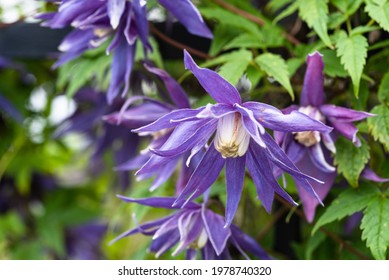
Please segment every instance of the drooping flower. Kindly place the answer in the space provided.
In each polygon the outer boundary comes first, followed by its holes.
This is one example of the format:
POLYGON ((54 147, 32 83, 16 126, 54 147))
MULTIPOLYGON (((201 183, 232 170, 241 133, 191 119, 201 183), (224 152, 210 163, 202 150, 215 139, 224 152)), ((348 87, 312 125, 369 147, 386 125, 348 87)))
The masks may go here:
MULTIPOLYGON (((146 4, 145 0, 70 0, 66 1, 57 1, 60 5, 57 12, 43 14, 38 17, 45 20, 44 25, 53 28, 63 28, 69 26, 75 27, 75 30, 65 37, 59 48, 64 53, 55 65, 56 67, 79 56, 89 49, 96 48, 109 39, 113 38, 107 49, 107 53, 113 52, 113 56, 111 68, 111 77, 109 89, 107 93, 108 102, 112 103, 115 98, 121 93, 126 94, 129 88, 129 81, 133 66, 137 39, 141 41, 146 51, 151 51, 152 48, 148 40, 149 31, 148 26, 146 4)), ((174 15, 191 33, 208 38, 212 38, 212 34, 205 24, 200 14, 194 5, 188 0, 181 0, 171 1, 159 0, 159 3, 174 15)))
POLYGON ((159 257, 178 244, 172 254, 174 256, 186 250, 186 259, 195 259, 199 250, 203 259, 232 259, 228 247, 228 243, 235 247, 246 259, 250 259, 245 252, 251 253, 254 256, 261 259, 271 259, 268 255, 258 243, 252 238, 240 230, 237 226, 233 225, 224 229, 224 218, 220 215, 206 208, 206 204, 199 204, 190 202, 181 209, 171 206, 175 199, 171 197, 157 197, 138 199, 121 196, 117 196, 126 202, 135 203, 158 208, 176 209, 177 211, 166 217, 139 225, 132 229, 125 232, 112 241, 113 242, 125 237, 138 233, 151 236, 153 240, 150 246, 150 251, 156 253, 156 257, 159 257))
MULTIPOLYGON (((324 182, 324 184, 318 184, 312 181, 312 185, 321 200, 325 198, 333 184, 336 174, 336 169, 332 166, 330 154, 336 152, 334 142, 338 134, 342 135, 353 142, 355 146, 359 147, 361 143, 357 136, 358 130, 352 122, 361 120, 374 115, 364 112, 350 109, 329 104, 325 104, 324 81, 323 71, 324 67, 322 56, 318 51, 309 55, 307 59, 307 68, 301 95, 300 106, 293 105, 283 110, 286 113, 292 113, 297 111, 305 114, 334 128, 333 132, 311 131, 292 133, 275 132, 275 138, 277 142, 301 171, 324 182)), ((309 222, 313 221, 318 201, 311 198, 310 194, 306 192, 305 188, 296 181, 296 185, 303 204, 306 217, 309 222)), ((369 168, 366 167, 362 175, 366 174, 366 178, 376 181, 386 180, 379 177, 369 168)), ((281 169, 277 171, 278 175, 281 173, 281 169)))
MULTIPOLYGON (((129 99, 123 106, 119 112, 115 112, 103 117, 105 121, 113 125, 134 129, 149 124, 176 109, 190 108, 190 104, 189 99, 182 87, 165 71, 145 64, 145 68, 150 72, 154 74, 161 79, 165 86, 167 93, 173 104, 142 96, 135 96, 129 99), (138 106, 134 103, 138 101, 143 101, 138 106)), ((177 165, 181 161, 185 162, 190 154, 182 156, 178 156, 165 165, 160 165, 149 172, 139 179, 143 179, 156 176, 155 180, 150 187, 150 190, 154 190, 163 184, 166 180, 170 178, 177 165)), ((121 171, 138 169, 149 160, 152 154, 149 150, 144 150, 137 156, 129 159, 115 168, 121 171)), ((194 169, 196 159, 188 167, 183 163, 180 172, 179 177, 176 183, 176 194, 180 193, 183 187, 186 183, 194 169)), ((149 146, 154 149, 159 149, 170 136, 172 129, 165 129, 153 133, 149 146)))
POLYGON ((227 202, 226 209, 226 227, 231 223, 238 206, 243 186, 246 165, 257 188, 258 196, 267 211, 270 211, 275 192, 291 203, 296 204, 293 200, 280 186, 272 174, 273 166, 277 166, 290 174, 303 185, 306 190, 314 197, 318 198, 307 180, 316 180, 311 177, 301 173, 265 130, 266 128, 288 132, 294 132, 310 130, 328 132, 332 129, 319 122, 312 119, 306 115, 296 111, 289 114, 284 114, 273 106, 256 102, 248 102, 242 103, 239 93, 232 85, 212 70, 198 67, 189 54, 185 52, 185 65, 196 77, 208 94, 218 103, 194 109, 184 109, 176 110, 162 117, 151 124, 134 131, 142 133, 152 133, 166 129, 174 129, 170 136, 160 149, 150 149, 155 154, 137 173, 138 177, 147 174, 156 167, 167 164, 171 159, 188 152, 193 155, 208 145, 210 138, 211 143, 185 187, 175 202, 173 206, 182 206, 204 193, 213 183, 217 178, 224 165, 226 165, 227 202), (215 138, 211 136, 216 133, 215 138))

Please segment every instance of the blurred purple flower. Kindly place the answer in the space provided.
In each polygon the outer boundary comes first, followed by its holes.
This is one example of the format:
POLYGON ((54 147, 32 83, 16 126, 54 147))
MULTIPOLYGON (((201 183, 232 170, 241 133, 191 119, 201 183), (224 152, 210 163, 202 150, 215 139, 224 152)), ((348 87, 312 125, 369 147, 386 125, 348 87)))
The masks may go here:
MULTIPOLYGON (((145 64, 145 68, 162 80, 173 105, 153 99, 142 96, 136 96, 129 99, 124 105, 119 112, 115 112, 104 117, 105 121, 113 125, 118 125, 133 129, 150 124, 165 115, 176 109, 190 108, 189 99, 180 85, 165 71, 145 64), (138 101, 144 101, 139 105, 132 105, 138 101)), ((174 160, 170 159, 166 164, 160 164, 156 166, 147 173, 137 179, 143 179, 155 176, 156 177, 149 190, 154 190, 160 186, 171 176, 181 159, 185 162, 190 155, 190 153, 183 156, 177 156, 174 160)), ((130 159, 116 168, 118 170, 134 170, 138 169, 147 162, 150 164, 160 163, 161 158, 154 155, 148 149, 141 152, 139 156, 130 159)), ((180 174, 176 184, 176 194, 180 193, 182 189, 185 185, 194 169, 196 160, 187 167, 184 163, 180 170, 180 174)), ((164 144, 171 134, 172 129, 163 129, 152 134, 152 139, 148 147, 154 149, 158 149, 164 144)))
MULTIPOLYGON (((64 53, 54 66, 57 67, 70 60, 74 59, 89 49, 97 47, 113 36, 113 38, 107 49, 107 53, 113 52, 113 58, 111 68, 111 76, 110 85, 107 94, 107 101, 111 104, 116 97, 121 93, 126 94, 129 88, 130 78, 134 61, 136 43, 139 38, 142 43, 146 51, 151 51, 152 48, 148 40, 149 31, 148 26, 146 4, 146 0, 134 0, 130 1, 124 0, 69 0, 65 1, 57 1, 60 5, 57 12, 43 14, 37 17, 46 21, 43 24, 52 28, 62 28, 70 25, 76 28, 62 42, 59 48, 64 53)), ((212 38, 212 34, 205 24, 200 14, 194 5, 188 0, 181 0, 171 1, 159 0, 159 3, 174 15, 191 33, 208 38, 212 38)))
MULTIPOLYGON (((312 186, 322 201, 326 197, 333 183, 336 176, 335 167, 332 166, 330 154, 336 152, 334 142, 337 134, 342 135, 352 141, 356 147, 360 147, 361 143, 357 136, 358 130, 352 122, 361 120, 374 115, 364 112, 350 109, 329 104, 324 104, 325 100, 324 87, 324 77, 323 72, 324 66, 322 55, 318 52, 309 55, 307 59, 307 67, 301 97, 300 106, 293 105, 283 110, 286 113, 300 112, 326 124, 334 129, 332 133, 323 131, 310 131, 294 133, 275 132, 274 136, 277 142, 284 150, 289 157, 301 171, 320 180, 324 181, 324 185, 312 181, 312 186)), ((318 200, 314 199, 299 182, 295 180, 298 191, 303 204, 306 217, 309 222, 313 221, 315 214, 315 210, 318 204, 318 200)), ((365 168, 362 175, 374 181, 386 180, 377 176, 372 170, 365 168)), ((282 171, 278 170, 278 176, 282 171)))
POLYGON ((225 163, 226 167, 227 202, 226 209, 226 227, 231 223, 238 206, 243 186, 246 164, 257 188, 257 193, 267 211, 270 211, 275 191, 290 203, 296 204, 271 174, 274 165, 291 174, 314 197, 318 198, 307 180, 317 180, 311 177, 301 173, 265 130, 266 128, 290 132, 313 130, 328 132, 330 128, 304 114, 296 111, 286 115, 274 107, 262 103, 252 102, 242 103, 239 93, 234 87, 215 72, 208 69, 198 67, 189 54, 185 51, 185 66, 193 73, 210 96, 219 103, 213 105, 209 105, 195 109, 183 109, 175 110, 159 119, 153 123, 135 130, 139 133, 152 133, 166 129, 174 129, 170 136, 159 149, 149 149, 158 156, 154 161, 149 161, 137 172, 137 176, 143 176, 159 166, 164 166, 181 155, 189 152, 193 155, 207 146, 209 140, 216 131, 215 137, 183 190, 175 202, 173 206, 182 206, 204 193, 214 183, 225 163))
POLYGON ((101 243, 107 229, 107 226, 102 224, 96 223, 90 223, 72 227, 67 229, 65 233, 65 241, 66 247, 67 259, 74 260, 97 260, 104 259, 104 256, 101 250, 101 243))
MULTIPOLYGON (((150 251, 156 253, 157 258, 178 244, 172 255, 175 256, 186 249, 186 259, 195 259, 197 255, 197 251, 200 251, 203 259, 232 259, 228 249, 227 242, 234 246, 246 259, 249 259, 245 251, 261 259, 271 259, 268 255, 254 239, 242 232, 239 228, 234 225, 230 227, 224 228, 224 218, 221 216, 206 208, 205 204, 200 205, 192 202, 190 202, 181 209, 166 217, 139 225, 135 228, 125 232, 112 241, 112 243, 124 237, 139 233, 151 236, 153 240, 150 246, 150 251)), ((179 209, 171 206, 175 199, 170 197, 158 197, 138 199, 127 197, 117 196, 126 202, 136 203, 158 208, 179 209)))

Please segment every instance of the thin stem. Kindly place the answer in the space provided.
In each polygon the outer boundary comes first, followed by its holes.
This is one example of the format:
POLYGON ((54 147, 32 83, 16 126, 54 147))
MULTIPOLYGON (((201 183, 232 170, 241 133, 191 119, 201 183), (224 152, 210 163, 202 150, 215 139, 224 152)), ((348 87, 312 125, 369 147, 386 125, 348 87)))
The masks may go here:
MULTIPOLYGON (((323 227, 322 227, 318 229, 325 234, 325 235, 341 245, 343 247, 349 251, 351 253, 355 255, 361 259, 369 260, 370 258, 358 250, 353 247, 348 243, 345 241, 340 237, 334 233, 329 231, 323 227)), ((276 199, 280 202, 286 207, 290 209, 294 207, 290 205, 284 200, 277 195, 276 194, 276 199)), ((296 208, 295 212, 298 216, 304 219, 305 219, 305 216, 301 210, 297 209, 296 208)))
POLYGON ((213 57, 209 55, 208 54, 198 50, 190 47, 186 45, 176 41, 173 39, 167 36, 158 30, 152 23, 149 24, 151 32, 164 41, 169 44, 178 49, 184 50, 185 49, 190 53, 198 57, 205 59, 210 59, 213 57))
MULTIPOLYGON (((212 0, 220 6, 232 12, 240 15, 247 19, 260 25, 261 26, 265 25, 265 21, 258 17, 252 14, 238 8, 230 4, 225 2, 222 0, 212 0)), ((297 45, 301 44, 301 42, 293 36, 286 32, 282 32, 282 36, 291 43, 295 45, 297 45)))

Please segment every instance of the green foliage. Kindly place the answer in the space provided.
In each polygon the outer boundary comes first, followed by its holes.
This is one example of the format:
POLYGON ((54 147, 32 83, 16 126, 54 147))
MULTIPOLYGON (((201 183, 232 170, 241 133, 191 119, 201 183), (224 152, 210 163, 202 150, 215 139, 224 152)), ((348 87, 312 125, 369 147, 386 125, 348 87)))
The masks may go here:
POLYGON ((362 235, 362 240, 366 240, 366 243, 375 258, 381 260, 386 260, 386 252, 389 245, 389 214, 389 198, 382 196, 378 196, 372 200, 364 211, 364 216, 361 223, 362 235))
POLYGON ((334 161, 337 166, 338 173, 342 173, 352 187, 358 187, 358 180, 359 176, 364 168, 370 157, 369 152, 369 147, 365 141, 361 138, 361 146, 357 147, 350 141, 340 136, 336 143, 336 153, 334 159, 334 161))
POLYGON ((359 86, 364 66, 366 62, 368 44, 366 38, 361 35, 354 35, 348 36, 344 31, 339 34, 336 44, 337 50, 337 55, 340 57, 342 65, 343 65, 350 75, 353 83, 354 93, 356 97, 358 97, 359 91, 359 86))
POLYGON ((339 195, 330 205, 326 207, 324 214, 319 218, 314 227, 312 231, 312 234, 316 232, 319 228, 334 221, 342 219, 366 208, 370 201, 374 198, 379 194, 379 190, 377 188, 365 185, 359 188, 355 189, 348 189, 339 194, 339 195))
POLYGON ((252 53, 246 50, 243 50, 236 52, 234 56, 230 57, 228 61, 221 66, 219 70, 219 74, 232 84, 236 85, 239 80, 245 72, 248 66, 252 59, 252 53))
POLYGON ((378 22, 381 27, 385 30, 389 32, 389 3, 385 0, 365 0, 366 4, 365 10, 369 15, 369 16, 377 22, 378 22))
MULTIPOLYGON (((377 106, 376 106, 372 109, 371 113, 375 114, 377 115, 368 119, 368 127, 375 139, 382 143, 386 149, 387 150, 389 150, 389 109, 388 105, 382 104, 377 106)), ((383 98, 384 94, 379 95, 383 98)))
POLYGON ((265 53, 255 58, 255 60, 261 68, 264 71, 270 76, 274 78, 277 81, 289 92, 290 96, 294 99, 294 94, 289 78, 288 66, 284 60, 281 56, 269 53, 265 53))
POLYGON ((321 39, 328 47, 333 48, 332 43, 328 35, 327 25, 328 17, 328 0, 297 0, 298 5, 299 9, 299 14, 302 19, 307 22, 308 26, 313 28, 318 35, 321 39))

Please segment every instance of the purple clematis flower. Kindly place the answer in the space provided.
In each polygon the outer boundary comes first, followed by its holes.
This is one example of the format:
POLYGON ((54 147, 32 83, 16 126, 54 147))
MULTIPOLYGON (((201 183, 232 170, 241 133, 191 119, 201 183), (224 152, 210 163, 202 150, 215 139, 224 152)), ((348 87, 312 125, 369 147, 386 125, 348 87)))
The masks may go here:
POLYGON ((268 255, 255 240, 241 231, 237 226, 233 225, 227 228, 223 228, 224 222, 223 217, 206 208, 205 204, 199 204, 191 202, 187 204, 181 209, 171 206, 175 199, 170 197, 157 197, 138 199, 121 196, 117 196, 126 202, 135 203, 158 208, 179 209, 178 211, 166 217, 139 225, 135 228, 125 232, 112 241, 112 243, 124 237, 139 233, 151 236, 153 240, 150 247, 150 251, 156 253, 157 258, 178 244, 172 255, 175 256, 186 249, 186 259, 195 259, 197 255, 197 251, 200 251, 203 259, 232 259, 227 244, 228 242, 232 245, 247 259, 249 259, 245 251, 261 259, 271 259, 268 255))
POLYGON ((275 192, 291 203, 296 204, 278 183, 272 175, 273 166, 277 166, 290 174, 303 185, 306 191, 313 197, 319 199, 307 180, 315 181, 316 179, 301 173, 264 128, 289 132, 316 130, 323 132, 328 132, 332 130, 320 122, 312 119, 306 115, 296 111, 289 114, 285 114, 270 105, 256 102, 248 102, 242 103, 240 95, 234 87, 215 72, 211 70, 198 67, 189 54, 185 51, 185 65, 196 77, 203 87, 217 103, 194 109, 184 109, 176 110, 162 117, 153 123, 135 130, 140 133, 152 133, 166 129, 175 129, 160 149, 150 149, 156 156, 151 158, 137 173, 138 177, 149 173, 155 168, 169 163, 170 159, 189 152, 193 155, 204 148, 211 141, 208 148, 185 187, 172 206, 183 206, 204 193, 218 177, 224 165, 226 166, 227 203, 226 208, 226 226, 230 225, 237 209, 243 187, 246 165, 257 188, 258 196, 267 211, 270 211, 275 192))
MULTIPOLYGON (((356 147, 360 147, 361 143, 357 136, 358 130, 352 122, 362 120, 373 115, 369 113, 358 111, 324 103, 325 101, 324 86, 324 77, 323 72, 324 66, 322 55, 318 52, 309 55, 307 59, 307 67, 301 97, 300 106, 293 105, 282 111, 287 113, 300 112, 305 114, 334 128, 332 133, 314 130, 305 132, 291 133, 275 132, 275 138, 277 142, 285 151, 290 158, 302 172, 326 182, 322 185, 312 181, 312 185, 321 200, 325 198, 333 184, 336 174, 335 167, 332 167, 330 153, 336 153, 334 142, 337 134, 342 135, 352 141, 356 147)), ((313 221, 318 201, 311 198, 310 194, 306 190, 298 181, 295 181, 300 197, 304 206, 304 210, 306 217, 309 222, 313 221)), ((365 168, 362 175, 371 180, 379 182, 387 179, 379 178, 370 168, 365 168)), ((282 172, 278 169, 277 176, 282 172)))
MULTIPOLYGON (((60 5, 57 12, 43 14, 38 17, 46 21, 44 25, 53 28, 63 28, 70 25, 76 28, 62 42, 59 48, 64 53, 55 65, 56 67, 79 56, 87 50, 99 46, 113 36, 113 38, 107 49, 107 53, 113 52, 113 58, 111 68, 111 77, 109 89, 107 93, 108 102, 112 103, 115 98, 121 93, 126 94, 129 88, 129 81, 134 61, 136 45, 138 38, 142 43, 146 52, 153 50, 148 40, 149 31, 148 26, 146 4, 146 0, 64 0, 58 2, 60 5)), ((208 38, 212 38, 212 34, 205 24, 200 14, 194 5, 188 0, 181 0, 171 1, 159 0, 159 3, 174 15, 191 33, 208 38)))
MULTIPOLYGON (((182 87, 165 71, 145 64, 145 68, 150 72, 154 74, 161 79, 171 100, 173 105, 143 96, 134 96, 128 100, 119 112, 115 112, 104 117, 105 121, 113 125, 118 125, 133 129, 150 124, 165 115, 176 109, 190 108, 189 99, 182 87), (139 105, 134 105, 134 103, 141 100, 144 102, 139 105)), ((151 191, 162 185, 166 180, 170 178, 177 165, 181 161, 185 162, 190 155, 189 153, 183 156, 178 156, 165 165, 160 165, 147 174, 142 177, 137 179, 143 179, 155 176, 156 177, 150 188, 151 191)), ((136 157, 130 159, 117 167, 116 169, 121 171, 128 170, 134 170, 138 169, 148 161, 154 155, 148 149, 143 151, 136 157)), ((195 164, 200 159, 197 154, 189 166, 182 164, 179 177, 176 184, 176 194, 180 193, 185 185, 194 169, 195 164)), ((149 147, 153 149, 159 149, 166 141, 170 136, 173 129, 164 129, 164 130, 153 132, 149 147)))

